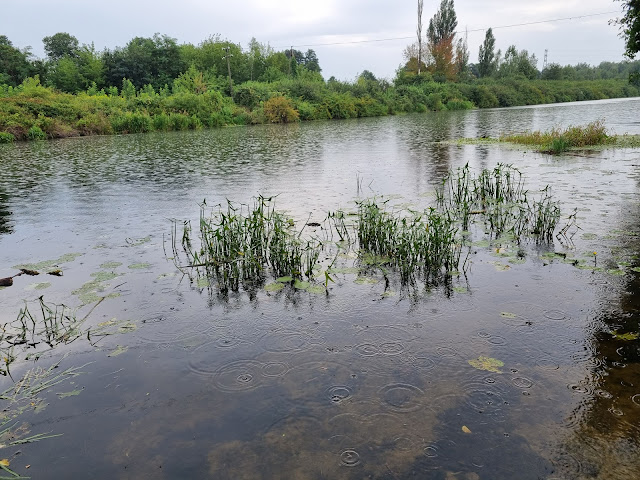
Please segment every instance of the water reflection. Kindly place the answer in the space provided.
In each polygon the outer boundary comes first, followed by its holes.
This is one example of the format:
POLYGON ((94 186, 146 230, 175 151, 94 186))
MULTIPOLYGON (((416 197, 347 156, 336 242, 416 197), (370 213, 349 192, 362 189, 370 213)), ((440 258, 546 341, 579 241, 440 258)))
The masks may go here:
POLYGON ((0 234, 4 234, 11 233, 13 230, 10 221, 11 216, 11 212, 8 205, 9 201, 9 197, 4 191, 4 189, 0 188, 0 234))

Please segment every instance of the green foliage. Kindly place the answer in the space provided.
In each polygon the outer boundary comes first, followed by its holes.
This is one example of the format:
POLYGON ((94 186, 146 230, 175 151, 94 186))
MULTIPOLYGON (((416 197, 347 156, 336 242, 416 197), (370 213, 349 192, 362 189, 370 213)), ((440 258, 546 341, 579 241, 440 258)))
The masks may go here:
POLYGON ((272 98, 265 102, 263 108, 264 114, 270 123, 287 123, 294 122, 299 120, 299 114, 293 107, 292 101, 282 96, 278 96, 272 98))
POLYGON ((484 42, 479 48, 479 53, 478 64, 477 66, 480 77, 486 77, 492 75, 495 70, 495 38, 490 27, 486 32, 484 42))
POLYGON ((29 140, 46 140, 47 137, 40 127, 39 127, 35 125, 28 130, 27 136, 29 140))
POLYGON ((606 128, 602 121, 597 121, 584 126, 571 126, 564 130, 560 130, 556 128, 546 132, 542 132, 538 131, 506 136, 500 139, 506 142, 537 146, 542 151, 550 153, 561 153, 572 148, 582 148, 591 146, 604 145, 614 142, 615 138, 608 135, 606 128))
POLYGON ((622 0, 624 11, 624 15, 618 22, 621 27, 621 33, 625 41, 626 54, 629 58, 633 59, 640 50, 640 2, 637 0, 622 0))
POLYGON ((29 60, 31 55, 29 49, 20 50, 14 47, 9 39, 5 35, 0 35, 0 83, 6 84, 12 86, 17 86, 27 77, 33 73, 33 67, 29 60))
POLYGON ((49 59, 55 62, 65 57, 69 57, 73 58, 77 57, 79 49, 79 43, 77 38, 65 32, 61 32, 43 38, 44 49, 49 59))
POLYGON ((427 37, 430 45, 436 45, 448 39, 453 38, 458 23, 453 0, 442 0, 438 11, 430 21, 427 32, 427 37))
POLYGON ((0 144, 7 143, 11 143, 15 141, 15 137, 11 133, 5 132, 0 132, 0 144))
POLYGON ((132 82, 128 79, 123 77, 122 82, 121 96, 128 99, 134 98, 136 95, 136 89, 132 82))

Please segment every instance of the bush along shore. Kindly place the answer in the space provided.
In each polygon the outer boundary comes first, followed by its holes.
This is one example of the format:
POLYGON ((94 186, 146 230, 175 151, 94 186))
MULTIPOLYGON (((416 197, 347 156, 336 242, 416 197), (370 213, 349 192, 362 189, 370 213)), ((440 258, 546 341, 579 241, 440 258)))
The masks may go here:
POLYGON ((104 135, 211 128, 224 126, 355 118, 391 115, 402 113, 501 107, 640 96, 640 87, 620 79, 582 81, 509 79, 483 79, 462 83, 426 81, 422 82, 397 82, 393 85, 386 81, 361 76, 354 82, 324 81, 318 73, 302 71, 297 77, 267 82, 249 81, 226 89, 202 81, 202 73, 191 67, 169 85, 156 89, 151 84, 137 89, 130 80, 123 79, 121 88, 111 87, 99 90, 94 86, 85 91, 74 94, 64 93, 41 84, 38 76, 26 78, 19 86, 0 85, 0 143, 91 135, 104 135))

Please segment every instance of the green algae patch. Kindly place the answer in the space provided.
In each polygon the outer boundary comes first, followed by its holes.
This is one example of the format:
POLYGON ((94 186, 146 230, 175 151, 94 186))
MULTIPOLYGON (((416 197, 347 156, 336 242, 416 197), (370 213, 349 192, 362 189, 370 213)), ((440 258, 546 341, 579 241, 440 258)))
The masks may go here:
POLYGON ((114 269, 122 265, 122 263, 121 262, 117 262, 114 261, 110 262, 106 262, 100 265, 100 268, 105 269, 114 269))
POLYGON ((355 267, 331 267, 328 271, 333 274, 358 274, 360 270, 359 268, 355 267))
POLYGON ((44 282, 40 283, 35 283, 31 284, 24 289, 27 290, 37 290, 37 291, 46 289, 50 287, 51 287, 51 283, 47 282, 44 282))
POLYGON ((143 262, 141 263, 135 263, 128 266, 129 269, 138 270, 148 269, 151 268, 152 265, 149 263, 143 262))
POLYGON ((497 262, 488 262, 492 265, 493 265, 496 270, 502 272, 507 271, 511 269, 511 266, 495 261, 497 262))
POLYGON ((313 294, 320 295, 326 294, 327 291, 325 287, 321 285, 311 285, 306 289, 309 293, 313 294))
POLYGON ((51 271, 56 270, 58 265, 66 263, 70 263, 80 256, 85 255, 82 253, 68 253, 63 255, 56 259, 42 261, 38 263, 30 263, 17 265, 12 268, 19 269, 25 269, 37 271, 42 271, 47 272, 51 271))
POLYGON ((354 283, 361 285, 373 285, 379 283, 379 281, 377 278, 360 276, 362 277, 355 278, 354 283))
POLYGON ((497 373, 503 373, 499 368, 504 366, 503 362, 497 359, 489 357, 484 356, 480 356, 476 359, 470 360, 467 362, 473 367, 477 369, 497 373))
POLYGON ((305 281, 295 280, 294 284, 294 288, 302 290, 306 290, 311 286, 310 282, 305 281))
POLYGON ((116 349, 112 351, 112 352, 108 354, 108 357, 113 357, 118 356, 128 351, 129 347, 125 346, 117 345, 116 349))
POLYGON ((276 283, 271 283, 264 286, 264 290, 268 292, 277 292, 282 290, 286 286, 282 283, 276 283))
POLYGON ((99 272, 95 272, 90 274, 90 276, 94 278, 96 282, 105 282, 113 279, 121 275, 114 272, 111 272, 101 271, 99 272))
POLYGON ((78 396, 81 392, 82 394, 83 389, 78 389, 69 392, 59 393, 57 393, 58 398, 60 399, 67 398, 73 396, 78 396))

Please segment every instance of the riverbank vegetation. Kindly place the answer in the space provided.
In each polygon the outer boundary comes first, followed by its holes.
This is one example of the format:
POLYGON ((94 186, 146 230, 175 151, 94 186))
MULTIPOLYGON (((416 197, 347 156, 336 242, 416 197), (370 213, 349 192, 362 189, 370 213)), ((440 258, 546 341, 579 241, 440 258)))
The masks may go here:
POLYGON ((477 64, 471 63, 465 38, 456 37, 457 22, 452 0, 443 0, 438 11, 430 21, 424 38, 405 49, 403 63, 392 80, 380 79, 366 69, 352 81, 323 78, 319 60, 314 50, 300 51, 293 49, 278 51, 252 38, 247 48, 214 35, 197 45, 179 43, 176 39, 158 33, 151 38, 136 37, 124 46, 98 52, 93 45, 81 45, 74 36, 63 32, 43 38, 46 59, 33 58, 29 48, 19 49, 5 36, 0 36, 0 143, 23 140, 208 128, 223 126, 365 117, 417 112, 501 107, 640 96, 640 62, 604 62, 597 66, 586 65, 562 66, 553 63, 538 71, 536 57, 511 45, 502 55, 490 28, 479 51, 477 64))

